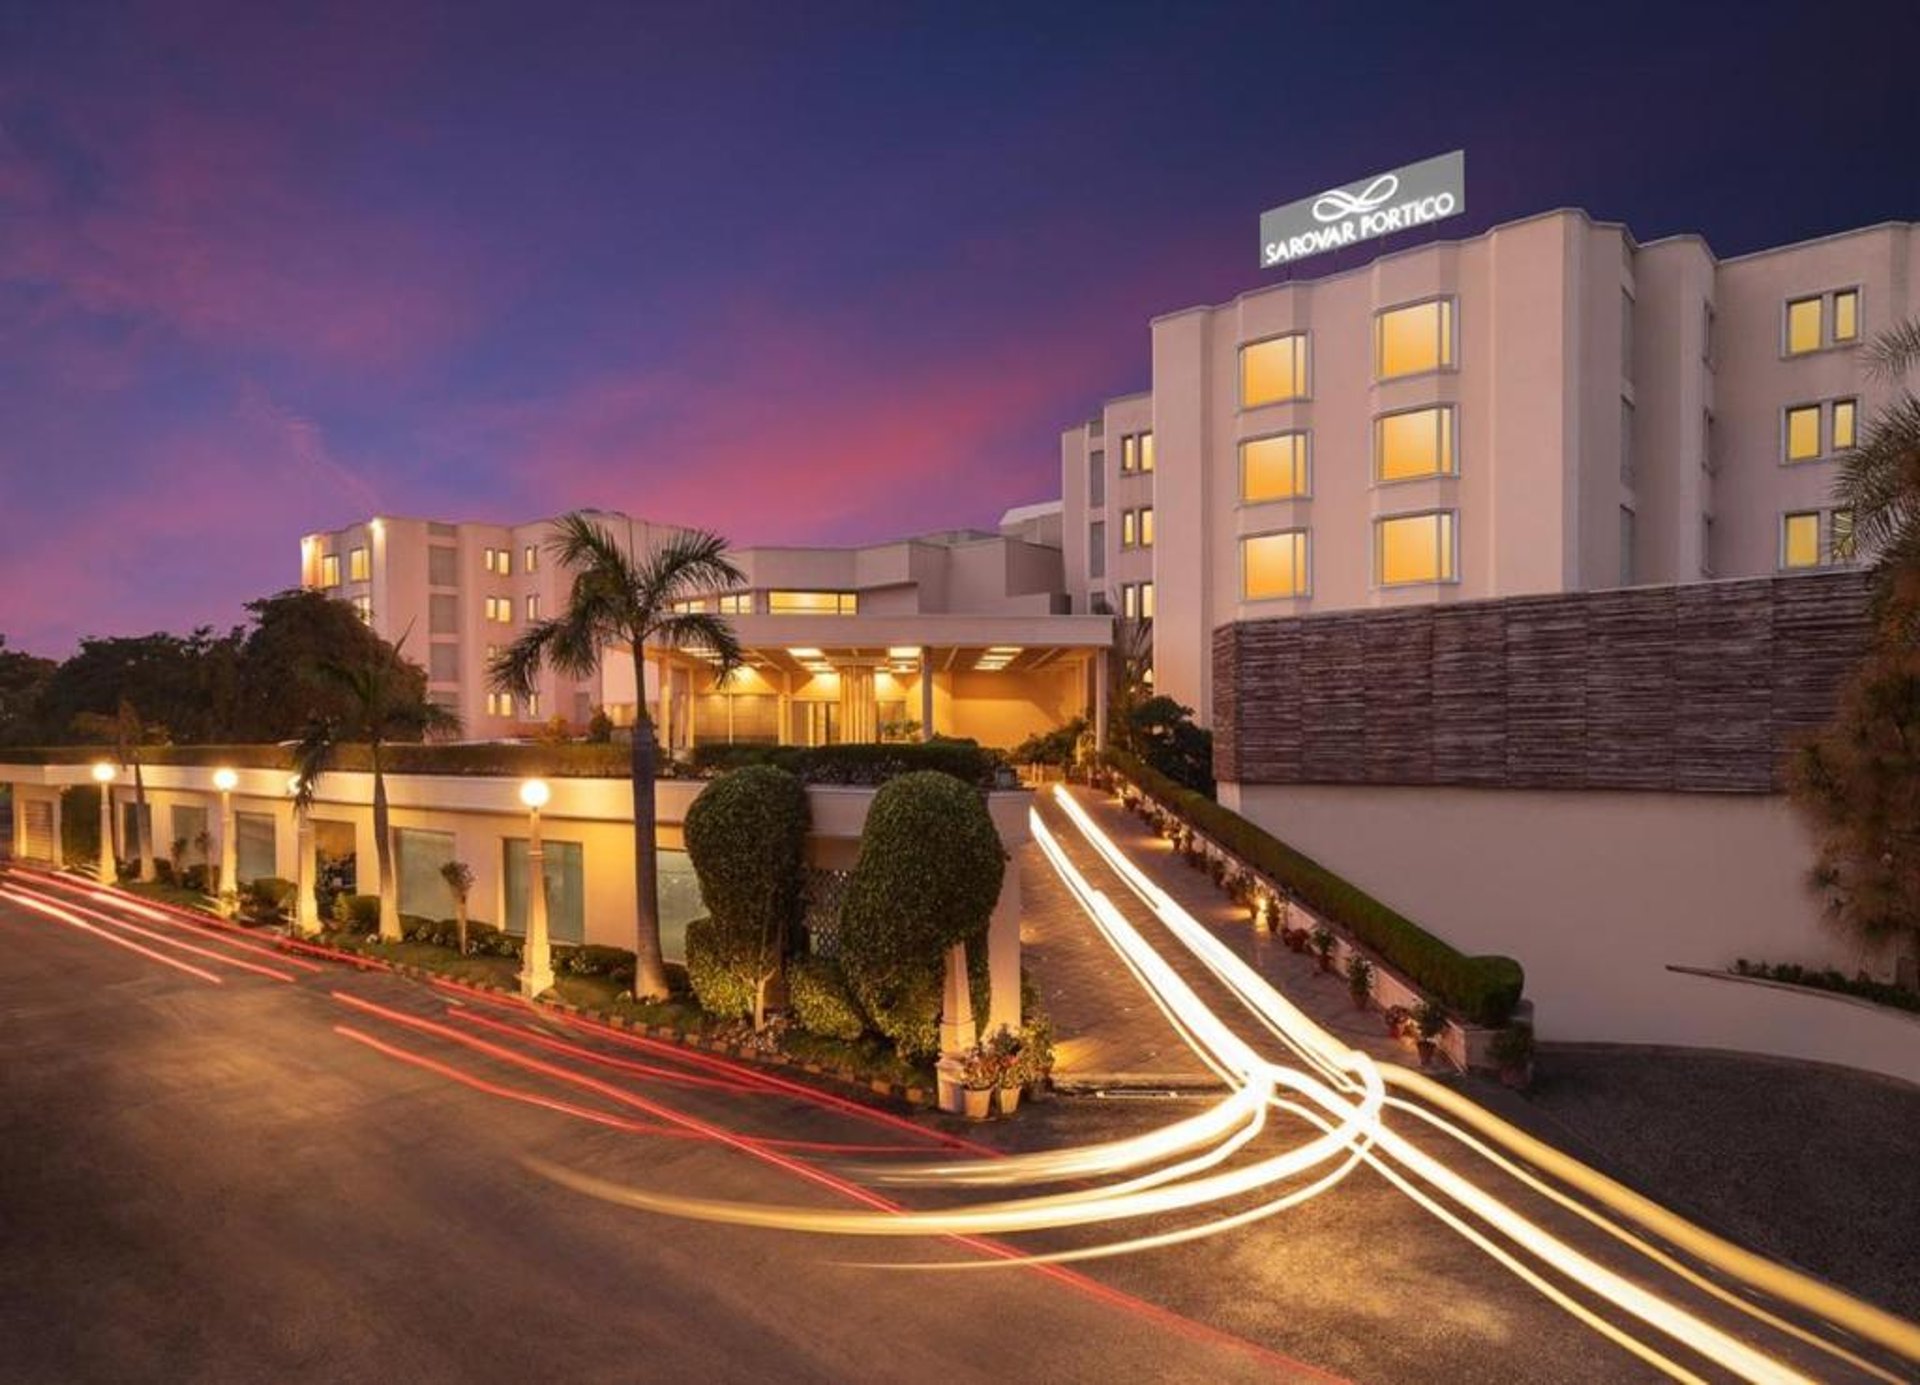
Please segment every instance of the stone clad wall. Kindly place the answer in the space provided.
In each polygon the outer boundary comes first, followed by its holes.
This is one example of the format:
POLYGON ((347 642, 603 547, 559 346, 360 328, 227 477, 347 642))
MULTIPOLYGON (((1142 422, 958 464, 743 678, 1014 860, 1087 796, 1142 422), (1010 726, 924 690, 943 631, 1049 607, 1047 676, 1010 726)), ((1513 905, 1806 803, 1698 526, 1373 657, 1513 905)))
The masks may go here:
POLYGON ((1221 781, 1250 784, 1371 784, 1765 793, 1779 790, 1783 757, 1797 740, 1828 717, 1841 683, 1862 652, 1869 630, 1867 577, 1853 571, 1534 597, 1236 623, 1215 631, 1213 644, 1216 775, 1221 781))

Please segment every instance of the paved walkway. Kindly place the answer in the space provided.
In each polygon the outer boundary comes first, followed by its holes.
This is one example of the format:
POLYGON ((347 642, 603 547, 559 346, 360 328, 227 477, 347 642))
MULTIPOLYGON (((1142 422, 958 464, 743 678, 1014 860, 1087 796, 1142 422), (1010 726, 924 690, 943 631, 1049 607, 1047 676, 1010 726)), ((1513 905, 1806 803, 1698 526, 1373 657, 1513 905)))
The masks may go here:
MULTIPOLYGON (((1037 845, 1022 848, 1023 949, 1056 1030, 1055 1082, 1067 1089, 1212 1086, 1218 1081, 1151 1000, 1058 878, 1037 845)), ((1295 1004, 1343 1041, 1378 1058, 1407 1062, 1412 1056, 1384 1033, 1378 1012, 1355 1010, 1342 977, 1320 973, 1313 958, 1289 952, 1277 939, 1256 934, 1247 915, 1205 876, 1176 857, 1169 845, 1107 795, 1076 786, 1068 790, 1139 867, 1295 1004)), ((1055 805, 1049 788, 1036 796, 1043 816, 1076 866, 1148 937, 1210 1006, 1224 1016, 1243 1013, 1234 997, 1171 937, 1121 878, 1105 864, 1055 805)))

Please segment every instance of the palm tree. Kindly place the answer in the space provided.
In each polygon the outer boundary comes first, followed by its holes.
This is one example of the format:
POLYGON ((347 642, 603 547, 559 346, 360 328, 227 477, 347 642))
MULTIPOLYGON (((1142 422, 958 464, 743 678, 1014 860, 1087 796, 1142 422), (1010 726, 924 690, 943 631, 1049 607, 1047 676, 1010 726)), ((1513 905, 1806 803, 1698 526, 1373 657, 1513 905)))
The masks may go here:
MULTIPOLYGON (((1867 425, 1857 446, 1843 456, 1835 489, 1835 504, 1852 509, 1856 544, 1873 557, 1883 604, 1891 601, 1910 615, 1899 622, 1912 632, 1912 613, 1920 613, 1920 400, 1910 388, 1900 387, 1867 425)), ((1895 385, 1920 368, 1920 318, 1889 328, 1863 351, 1870 374, 1895 385)))
POLYGON ((394 869, 389 809, 384 774, 384 749, 387 744, 432 733, 456 733, 461 725, 459 717, 420 694, 417 670, 399 656, 406 639, 404 633, 391 649, 373 645, 351 662, 327 659, 314 664, 318 675, 344 693, 348 711, 340 723, 328 718, 316 719, 295 745, 295 765, 300 781, 295 804, 304 810, 311 802, 318 778, 332 766, 339 744, 358 740, 368 746, 373 784, 373 816, 380 904, 379 938, 397 942, 401 937, 394 869))
POLYGON ((140 746, 165 736, 164 728, 147 724, 130 699, 122 697, 114 714, 80 713, 73 718, 74 729, 80 734, 112 741, 117 761, 132 769, 135 792, 135 835, 138 841, 128 855, 138 854, 139 880, 150 884, 156 877, 151 826, 145 795, 140 746))
MULTIPOLYGON (((549 550, 574 577, 565 610, 534 625, 494 659, 488 671, 492 687, 523 699, 533 696, 537 674, 544 664, 577 679, 596 674, 608 649, 618 649, 632 656, 637 688, 644 688, 644 658, 647 647, 700 648, 713 660, 717 677, 724 681, 742 662, 742 649, 729 623, 715 614, 675 608, 688 599, 742 585, 745 575, 728 559, 726 540, 705 531, 684 531, 642 557, 629 554, 607 529, 577 511, 560 519, 549 550)), ((669 993, 660 940, 655 792, 656 746, 643 695, 638 700, 630 745, 637 904, 635 996, 660 999, 669 993)))
POLYGON ((472 869, 465 861, 449 860, 442 865, 440 873, 452 896, 455 906, 458 947, 459 953, 464 956, 468 950, 468 919, 469 897, 475 877, 472 869))

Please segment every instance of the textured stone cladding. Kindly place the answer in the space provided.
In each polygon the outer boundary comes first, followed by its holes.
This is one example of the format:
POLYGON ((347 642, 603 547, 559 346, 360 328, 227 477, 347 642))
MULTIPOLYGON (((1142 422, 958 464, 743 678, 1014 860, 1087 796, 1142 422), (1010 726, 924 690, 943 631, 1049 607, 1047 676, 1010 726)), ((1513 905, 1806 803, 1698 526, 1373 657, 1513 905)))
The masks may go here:
POLYGON ((1830 716, 1840 685, 1864 650, 1870 627, 1866 574, 1845 572, 1535 597, 1243 622, 1216 629, 1213 639, 1216 775, 1240 783, 1386 784, 1765 793, 1780 789, 1785 752, 1830 716))

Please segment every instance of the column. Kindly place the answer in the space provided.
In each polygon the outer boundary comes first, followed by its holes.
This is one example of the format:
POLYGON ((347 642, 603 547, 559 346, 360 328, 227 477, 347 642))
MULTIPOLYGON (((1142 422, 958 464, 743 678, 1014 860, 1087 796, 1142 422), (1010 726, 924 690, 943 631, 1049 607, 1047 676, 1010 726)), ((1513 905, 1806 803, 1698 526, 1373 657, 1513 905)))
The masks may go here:
POLYGON ((673 724, 671 676, 671 667, 664 652, 659 658, 657 732, 662 750, 669 759, 672 755, 673 745, 673 724))
POLYGON ((1018 854, 1011 851, 1003 875, 1000 893, 990 920, 987 940, 990 983, 989 1011, 985 1031, 990 1034, 1002 1028, 1018 1028, 1022 1022, 1020 977, 1021 963, 1021 893, 1018 854))
POLYGON ((932 650, 922 645, 919 655, 921 741, 931 741, 935 735, 934 724, 934 699, 932 650))
POLYGON ((1110 650, 1103 648, 1095 651, 1092 667, 1094 686, 1093 692, 1095 745, 1097 750, 1104 752, 1108 743, 1108 703, 1110 676, 1110 650))

